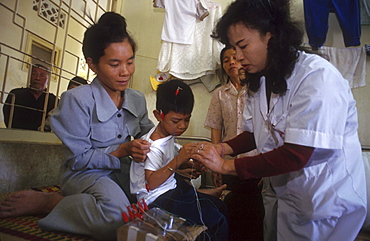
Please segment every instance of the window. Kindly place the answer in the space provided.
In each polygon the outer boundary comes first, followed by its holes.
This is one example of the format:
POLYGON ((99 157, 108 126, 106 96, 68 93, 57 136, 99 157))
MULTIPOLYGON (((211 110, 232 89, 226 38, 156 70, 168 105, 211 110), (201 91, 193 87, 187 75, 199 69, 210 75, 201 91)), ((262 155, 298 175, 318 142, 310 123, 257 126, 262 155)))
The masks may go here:
POLYGON ((29 64, 40 64, 50 68, 52 70, 52 76, 51 80, 56 81, 59 73, 60 59, 61 50, 51 43, 39 37, 29 33, 26 45, 26 50, 25 52, 30 55, 25 56, 25 62, 28 63, 23 65, 23 69, 27 71, 30 65, 29 64), (51 64, 53 67, 51 68, 51 64), (53 53, 54 50, 54 55, 53 53))

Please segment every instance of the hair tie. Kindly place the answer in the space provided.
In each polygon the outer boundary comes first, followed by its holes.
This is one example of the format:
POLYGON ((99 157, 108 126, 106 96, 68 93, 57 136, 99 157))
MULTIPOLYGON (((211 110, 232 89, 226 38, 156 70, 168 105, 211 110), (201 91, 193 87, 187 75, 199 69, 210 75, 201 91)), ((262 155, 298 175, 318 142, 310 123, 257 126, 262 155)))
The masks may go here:
POLYGON ((182 91, 182 88, 181 87, 177 87, 176 91, 175 92, 176 97, 179 93, 181 89, 182 91))
POLYGON ((182 88, 178 86, 175 92, 175 104, 176 112, 178 112, 177 109, 177 97, 180 91, 181 89, 182 91, 182 88))

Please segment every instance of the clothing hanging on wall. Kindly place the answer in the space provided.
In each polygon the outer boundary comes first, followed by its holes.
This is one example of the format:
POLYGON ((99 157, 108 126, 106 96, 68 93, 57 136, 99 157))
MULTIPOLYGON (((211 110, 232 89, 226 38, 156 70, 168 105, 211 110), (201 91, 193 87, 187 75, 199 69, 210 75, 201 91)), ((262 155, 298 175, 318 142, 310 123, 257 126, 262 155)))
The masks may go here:
POLYGON ((219 55, 223 45, 218 41, 214 39, 210 36, 218 20, 222 15, 221 5, 209 0, 201 0, 205 4, 209 14, 203 21, 196 19, 192 44, 181 44, 169 41, 163 41, 159 55, 157 69, 161 72, 168 72, 177 78, 185 80, 194 80, 209 74, 214 75, 214 79, 207 76, 207 78, 201 78, 207 82, 212 81, 204 85, 208 86, 209 91, 213 90, 219 83, 219 79, 214 74, 220 64, 219 55))
POLYGON ((208 15, 208 11, 206 7, 199 0, 155 0, 152 5, 157 8, 162 8, 166 9, 165 18, 162 30, 162 34, 161 39, 164 41, 172 42, 180 44, 193 44, 193 38, 196 21, 197 19, 202 20, 208 15))
POLYGON ((366 85, 366 51, 365 47, 346 48, 326 47, 322 47, 317 51, 338 69, 344 78, 348 80, 351 88, 355 88, 362 87, 366 85))
POLYGON ((359 0, 304 0, 304 13, 306 30, 309 40, 309 44, 313 47, 321 47, 325 43, 328 30, 328 24, 329 12, 332 10, 336 15, 343 34, 344 43, 346 47, 353 46, 359 46, 360 44, 361 31, 360 12, 359 0))

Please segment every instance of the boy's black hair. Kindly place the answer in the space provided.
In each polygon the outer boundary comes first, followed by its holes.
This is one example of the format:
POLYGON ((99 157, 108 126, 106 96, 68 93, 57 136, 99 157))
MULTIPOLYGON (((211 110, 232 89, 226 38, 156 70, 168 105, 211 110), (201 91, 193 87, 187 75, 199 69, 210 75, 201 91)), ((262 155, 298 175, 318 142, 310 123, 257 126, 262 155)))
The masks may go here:
POLYGON ((166 115, 168 112, 173 111, 176 113, 191 114, 193 109, 194 103, 194 98, 193 93, 190 87, 181 80, 177 79, 172 80, 168 81, 159 85, 157 90, 156 101, 156 109, 166 115))

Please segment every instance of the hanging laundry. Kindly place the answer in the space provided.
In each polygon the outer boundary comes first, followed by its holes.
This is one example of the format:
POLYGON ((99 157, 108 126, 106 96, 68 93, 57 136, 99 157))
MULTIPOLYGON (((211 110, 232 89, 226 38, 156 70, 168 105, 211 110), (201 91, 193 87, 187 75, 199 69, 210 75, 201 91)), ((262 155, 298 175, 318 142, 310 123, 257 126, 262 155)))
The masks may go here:
MULTIPOLYGON (((161 72, 168 72, 177 78, 185 80, 193 80, 209 74, 215 75, 215 70, 220 66, 219 54, 224 45, 210 36, 218 20, 222 15, 221 5, 209 0, 201 0, 200 2, 205 4, 209 14, 202 22, 199 18, 196 21, 192 44, 186 45, 168 41, 162 41, 162 44, 158 60, 157 70, 161 72)), ((207 86, 216 86, 219 84, 219 80, 215 78, 203 78, 207 81, 212 81, 218 83, 207 84, 207 86)))
POLYGON ((196 21, 198 19, 203 20, 208 14, 207 9, 203 6, 199 0, 153 0, 153 7, 166 9, 165 16, 164 24, 162 29, 162 33, 161 40, 181 44, 192 44, 196 21))
POLYGON ((370 45, 366 44, 365 45, 366 55, 369 56, 370 56, 370 45))
POLYGON ((338 69, 345 79, 347 79, 351 88, 355 88, 362 87, 366 85, 366 51, 365 47, 344 48, 326 47, 322 47, 317 51, 338 69))
POLYGON ((360 14, 361 24, 370 24, 370 1, 368 0, 360 0, 360 14))
POLYGON ((325 43, 328 30, 328 24, 329 12, 332 10, 336 15, 343 34, 344 43, 346 47, 353 46, 359 46, 360 44, 361 31, 360 12, 359 0, 304 0, 304 9, 305 25, 310 45, 315 48, 320 47, 325 43))

